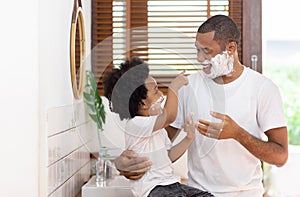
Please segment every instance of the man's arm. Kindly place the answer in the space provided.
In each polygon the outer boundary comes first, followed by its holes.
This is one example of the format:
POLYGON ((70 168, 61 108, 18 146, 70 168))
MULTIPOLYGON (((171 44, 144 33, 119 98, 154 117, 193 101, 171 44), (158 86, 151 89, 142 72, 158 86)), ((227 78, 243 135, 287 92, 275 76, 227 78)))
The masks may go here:
POLYGON ((259 159, 262 161, 272 164, 273 164, 279 167, 284 165, 286 162, 288 158, 288 145, 287 128, 285 127, 279 127, 281 128, 277 128, 266 131, 265 133, 268 137, 268 141, 263 141, 254 137, 244 130, 241 130, 241 132, 238 132, 235 138, 239 143, 243 145, 246 149, 259 159))
POLYGON ((115 159, 115 165, 118 171, 120 171, 120 174, 125 176, 127 178, 132 180, 136 180, 141 178, 150 168, 152 164, 147 157, 138 157, 138 156, 135 152, 128 150, 126 150, 122 152, 122 153, 119 157, 115 159))
POLYGON ((282 127, 271 129, 265 132, 268 138, 268 141, 263 141, 253 136, 241 127, 231 119, 228 115, 213 112, 210 114, 214 117, 223 121, 222 123, 212 123, 208 121, 204 120, 199 120, 199 124, 197 126, 199 132, 204 135, 218 139, 227 139, 231 138, 236 140, 242 145, 251 153, 256 157, 262 161, 279 166, 285 165, 288 157, 288 142, 287 127, 282 127))

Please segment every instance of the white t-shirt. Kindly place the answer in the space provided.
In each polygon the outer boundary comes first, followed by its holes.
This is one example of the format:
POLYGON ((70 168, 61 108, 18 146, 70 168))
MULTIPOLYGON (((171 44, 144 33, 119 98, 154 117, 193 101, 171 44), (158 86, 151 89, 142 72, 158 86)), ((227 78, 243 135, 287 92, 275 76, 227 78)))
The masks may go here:
POLYGON ((125 129, 125 143, 126 149, 135 151, 141 156, 145 156, 149 157, 152 164, 151 169, 140 179, 135 181, 131 181, 132 190, 135 196, 141 197, 142 196, 147 196, 152 189, 157 185, 166 185, 174 183, 180 180, 173 174, 173 170, 170 159, 169 159, 167 150, 171 148, 171 143, 166 133, 165 129, 163 129, 153 132, 153 128, 157 118, 157 116, 151 116, 147 117, 141 116, 137 116, 132 119, 128 120, 125 129))
MULTIPOLYGON (((261 139, 265 131, 274 128, 286 126, 283 109, 283 105, 279 91, 277 87, 273 82, 262 75, 248 68, 244 67, 243 72, 239 78, 230 83, 221 85, 209 79, 199 72, 189 76, 189 84, 179 90, 179 109, 177 118, 175 122, 170 125, 179 129, 184 122, 184 116, 192 113, 196 123, 198 119, 204 119, 210 121, 218 121, 209 115, 210 111, 215 111, 229 115, 233 120, 248 132, 257 138, 261 139)), ((254 197, 263 195, 262 175, 261 162, 240 144, 233 139, 217 140, 204 136, 196 131, 196 137, 188 151, 188 163, 189 175, 188 185, 210 192, 217 196, 237 196, 254 197)))

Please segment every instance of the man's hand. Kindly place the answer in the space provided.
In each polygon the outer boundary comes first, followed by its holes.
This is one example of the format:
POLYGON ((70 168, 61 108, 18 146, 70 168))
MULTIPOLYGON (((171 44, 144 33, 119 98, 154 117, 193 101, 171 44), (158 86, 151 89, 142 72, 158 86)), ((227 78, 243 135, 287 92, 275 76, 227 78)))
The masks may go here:
POLYGON ((120 174, 125 176, 127 178, 132 180, 136 180, 141 178, 151 167, 152 164, 147 157, 138 157, 138 156, 135 152, 128 150, 126 150, 122 152, 122 153, 117 159, 116 157, 115 164, 116 168, 120 171, 120 174))
POLYGON ((238 124, 227 115, 215 112, 211 112, 210 115, 217 119, 220 119, 221 121, 220 123, 205 121, 207 120, 200 119, 199 122, 200 124, 196 125, 198 130, 201 134, 211 138, 220 139, 227 139, 231 138, 235 139, 236 135, 235 135, 241 128, 238 124))
POLYGON ((215 112, 211 112, 211 115, 215 118, 222 120, 222 123, 211 122, 204 120, 200 119, 197 128, 200 133, 208 137, 218 139, 227 139, 231 138, 234 139, 242 145, 251 153, 260 160, 268 163, 276 165, 279 167, 285 164, 287 160, 288 156, 288 140, 287 127, 280 127, 271 129, 265 132, 268 138, 268 141, 263 141, 257 138, 249 133, 237 124, 232 118, 227 115, 222 114, 215 112))

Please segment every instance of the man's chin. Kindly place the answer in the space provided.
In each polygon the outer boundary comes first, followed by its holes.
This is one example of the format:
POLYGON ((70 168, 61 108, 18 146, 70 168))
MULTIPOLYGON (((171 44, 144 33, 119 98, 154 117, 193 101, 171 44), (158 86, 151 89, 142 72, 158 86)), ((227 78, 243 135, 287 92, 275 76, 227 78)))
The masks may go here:
POLYGON ((211 74, 211 66, 210 66, 203 68, 203 70, 202 71, 206 74, 208 75, 211 74))
POLYGON ((202 70, 204 74, 204 76, 205 76, 210 79, 215 79, 216 77, 215 73, 213 73, 210 69, 207 73, 203 70, 202 70))

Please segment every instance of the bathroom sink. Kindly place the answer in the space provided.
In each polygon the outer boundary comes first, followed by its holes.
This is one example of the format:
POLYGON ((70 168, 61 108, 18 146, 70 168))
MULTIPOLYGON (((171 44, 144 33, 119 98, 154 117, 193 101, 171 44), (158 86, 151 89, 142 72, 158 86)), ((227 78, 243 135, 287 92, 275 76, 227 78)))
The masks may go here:
POLYGON ((97 184, 95 180, 96 178, 94 175, 82 188, 82 197, 95 197, 99 196, 104 197, 120 197, 118 196, 127 197, 133 197, 133 195, 130 188, 129 181, 129 180, 122 176, 115 176, 114 178, 106 180, 106 182, 102 184, 97 184))

